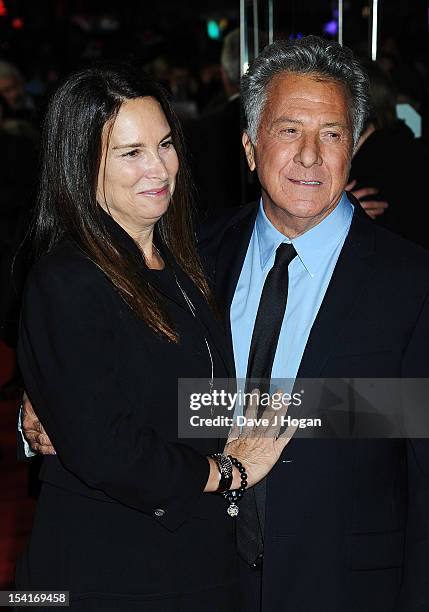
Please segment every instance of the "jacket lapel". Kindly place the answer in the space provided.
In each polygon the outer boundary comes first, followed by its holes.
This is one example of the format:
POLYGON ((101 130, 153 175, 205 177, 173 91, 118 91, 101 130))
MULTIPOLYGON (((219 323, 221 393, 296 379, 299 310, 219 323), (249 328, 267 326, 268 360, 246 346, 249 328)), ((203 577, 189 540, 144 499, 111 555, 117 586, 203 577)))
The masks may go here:
POLYGON ((375 227, 357 202, 353 201, 355 208, 351 226, 324 298, 311 330, 301 362, 298 373, 296 378, 315 377, 320 376, 326 362, 340 340, 341 330, 347 322, 349 316, 356 304, 359 296, 364 289, 374 270, 375 232, 375 227))
POLYGON ((258 210, 258 204, 253 204, 250 208, 246 207, 244 214, 237 219, 226 231, 223 237, 217 256, 215 270, 215 295, 223 317, 224 327, 227 349, 231 357, 231 361, 234 375, 235 377, 235 368, 233 356, 233 348, 230 318, 230 308, 249 244, 258 210))
MULTIPOLYGON (((228 354, 221 322, 215 317, 204 297, 188 276, 182 270, 170 255, 169 265, 173 270, 178 281, 183 290, 185 291, 195 308, 196 314, 196 321, 203 327, 203 331, 205 335, 210 337, 225 365, 228 371, 232 376, 231 361, 228 354)), ((189 309, 184 300, 179 306, 189 309)))

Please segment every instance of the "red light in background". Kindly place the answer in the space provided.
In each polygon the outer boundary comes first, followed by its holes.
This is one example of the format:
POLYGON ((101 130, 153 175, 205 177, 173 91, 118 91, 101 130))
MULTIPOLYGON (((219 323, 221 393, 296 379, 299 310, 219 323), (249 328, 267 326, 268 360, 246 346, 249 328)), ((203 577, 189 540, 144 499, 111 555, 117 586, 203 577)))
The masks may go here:
POLYGON ((0 0, 0 17, 8 16, 7 15, 7 9, 3 0, 0 0))
POLYGON ((14 18, 11 24, 14 29, 19 29, 23 28, 24 24, 24 21, 20 18, 14 18))

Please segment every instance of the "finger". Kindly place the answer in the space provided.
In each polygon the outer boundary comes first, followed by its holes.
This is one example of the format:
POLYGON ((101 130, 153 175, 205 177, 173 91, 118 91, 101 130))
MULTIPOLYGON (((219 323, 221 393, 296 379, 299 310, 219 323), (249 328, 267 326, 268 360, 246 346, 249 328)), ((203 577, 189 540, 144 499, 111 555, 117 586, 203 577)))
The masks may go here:
POLYGON ((278 436, 283 426, 284 419, 286 416, 290 403, 289 395, 287 397, 281 389, 276 392, 277 395, 279 407, 276 412, 277 414, 276 425, 277 423, 277 430, 276 437, 278 436))
POLYGON ((384 212, 385 211, 366 211, 366 215, 367 214, 373 219, 374 219, 381 216, 384 212))
POLYGON ((255 428, 254 424, 257 417, 258 409, 260 401, 260 393, 258 389, 253 389, 250 393, 248 397, 248 403, 245 412, 246 421, 241 430, 240 437, 246 437, 251 436, 258 435, 254 428, 255 428))
POLYGON ((23 409, 24 413, 35 416, 35 413, 32 405, 27 395, 24 392, 22 399, 23 405, 23 409))
POLYGON ((379 190, 375 188, 363 188, 352 192, 354 196, 358 199, 372 195, 375 195, 379 193, 379 190))
MULTIPOLYGON (((29 424, 29 428, 39 433, 44 433, 45 430, 44 429, 40 421, 38 420, 31 420, 31 421, 29 424)), ((24 421, 24 430, 26 431, 27 428, 24 421)))
POLYGON ((289 444, 293 437, 292 435, 286 436, 282 433, 274 442, 275 451, 278 457, 280 457, 287 445, 289 444))
POLYGON ((30 443, 37 442, 37 438, 39 434, 40 436, 39 432, 35 431, 26 431, 25 433, 25 437, 28 442, 30 443))
POLYGON ((348 191, 352 191, 352 190, 355 186, 357 181, 354 179, 345 186, 345 190, 348 191))
POLYGON ((47 455, 56 455, 55 447, 53 447, 48 438, 48 443, 44 440, 39 441, 39 436, 32 436, 31 438, 27 438, 27 442, 28 441, 32 450, 38 454, 47 455))
POLYGON ((387 207, 383 206, 382 207, 376 206, 369 206, 364 208, 364 210, 367 212, 371 212, 376 213, 383 214, 387 207))
POLYGON ((23 429, 26 436, 29 432, 35 432, 42 433, 41 426, 40 422, 36 420, 35 422, 33 419, 24 419, 23 422, 23 429))
POLYGON ((262 435, 265 437, 277 437, 281 427, 283 416, 286 414, 287 406, 284 401, 285 397, 284 393, 281 389, 277 389, 270 397, 270 404, 266 407, 265 407, 262 415, 263 419, 262 423, 258 428, 258 435, 262 435))
POLYGON ((39 444, 42 446, 47 446, 51 447, 53 445, 52 444, 49 438, 46 434, 37 434, 36 438, 35 438, 38 444, 39 444))
POLYGON ((364 210, 372 209, 376 210, 389 208, 388 207, 388 203, 384 201, 380 201, 370 200, 371 201, 366 201, 361 203, 362 208, 366 209, 364 210))
POLYGON ((369 214, 383 214, 386 209, 383 207, 365 207, 364 210, 369 214))
POLYGON ((282 451, 290 441, 293 437, 295 433, 297 430, 297 426, 295 426, 289 425, 285 430, 285 431, 280 434, 275 442, 277 448, 279 452, 283 452, 282 451))
POLYGON ((272 438, 277 436, 279 428, 277 420, 278 412, 269 406, 264 409, 262 417, 262 421, 257 428, 255 426, 254 435, 261 437, 272 438))
POLYGON ((235 440, 239 437, 240 433, 240 429, 237 424, 238 423, 234 423, 231 429, 227 439, 227 444, 235 440))
POLYGON ((384 214, 384 209, 382 210, 369 209, 365 209, 365 213, 373 219, 380 216, 384 214))
POLYGON ((43 455, 56 455, 56 452, 53 446, 49 445, 39 445, 39 453, 43 455))

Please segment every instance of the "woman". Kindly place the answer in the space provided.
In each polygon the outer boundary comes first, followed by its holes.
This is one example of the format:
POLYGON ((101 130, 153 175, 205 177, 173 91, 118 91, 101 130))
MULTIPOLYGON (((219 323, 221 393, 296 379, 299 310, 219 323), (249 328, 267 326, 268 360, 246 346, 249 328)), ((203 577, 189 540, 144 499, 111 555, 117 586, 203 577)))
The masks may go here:
POLYGON ((426 176, 429 160, 428 151, 404 122, 397 117, 395 86, 377 63, 368 61, 364 64, 370 80, 370 114, 351 165, 350 177, 358 186, 371 184, 377 189, 378 197, 387 201, 390 205, 378 219, 381 225, 407 239, 429 249, 429 242, 427 224, 422 222, 426 215, 426 192, 424 180, 409 180, 410 176, 426 176))
MULTIPOLYGON (((177 438, 177 383, 180 378, 206 379, 208 392, 216 378, 229 376, 221 331, 211 311, 211 298, 194 246, 188 204, 190 190, 178 123, 160 87, 127 67, 90 68, 69 78, 53 97, 45 122, 40 196, 34 234, 38 261, 29 278, 24 300, 18 357, 29 397, 55 446, 58 455, 45 457, 41 475, 43 484, 30 542, 17 568, 17 588, 69 590, 74 610, 231 611, 236 609, 236 572, 232 521, 223 496, 207 495, 220 487, 237 489, 244 480, 237 467, 226 480, 222 463, 206 456, 218 449, 214 440, 194 439, 187 444, 177 438)), ((264 477, 279 456, 288 439, 241 437, 230 440, 224 450, 246 466, 249 487, 264 477)))

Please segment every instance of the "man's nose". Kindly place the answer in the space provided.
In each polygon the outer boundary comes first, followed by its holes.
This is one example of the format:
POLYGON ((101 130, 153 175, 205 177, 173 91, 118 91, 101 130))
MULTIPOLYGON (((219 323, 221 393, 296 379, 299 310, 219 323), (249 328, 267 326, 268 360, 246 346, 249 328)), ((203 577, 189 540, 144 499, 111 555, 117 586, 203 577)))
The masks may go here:
POLYGON ((302 138, 298 144, 298 149, 294 157, 294 162, 300 164, 306 168, 310 168, 314 165, 322 165, 322 159, 319 144, 317 137, 311 135, 307 135, 302 138))

